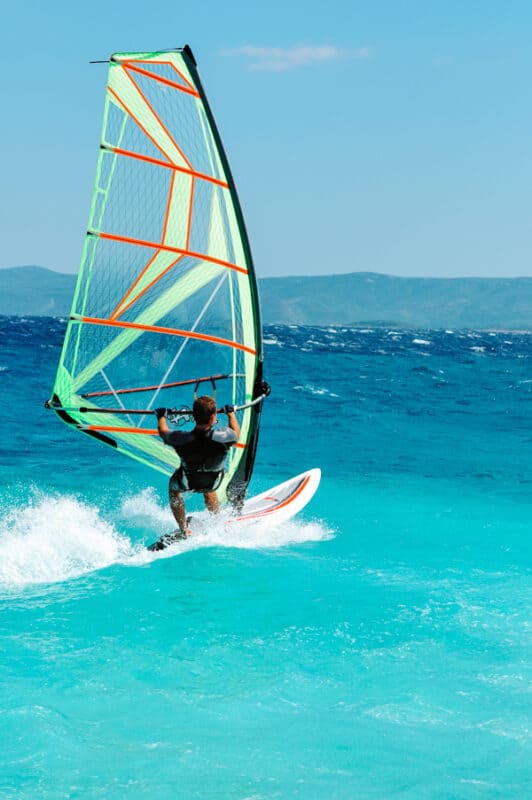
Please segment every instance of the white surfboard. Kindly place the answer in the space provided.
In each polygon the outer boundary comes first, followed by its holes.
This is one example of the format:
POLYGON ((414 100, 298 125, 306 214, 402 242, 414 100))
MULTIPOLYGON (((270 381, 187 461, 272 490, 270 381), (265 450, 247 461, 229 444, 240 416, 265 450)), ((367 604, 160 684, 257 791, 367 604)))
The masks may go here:
MULTIPOLYGON (((246 500, 239 514, 226 517, 225 525, 237 525, 241 523, 251 523, 276 525, 293 517, 303 509, 313 497, 319 485, 321 478, 321 472, 320 468, 314 468, 298 475, 260 494, 246 500)), ((166 534, 149 546, 149 550, 162 550, 186 537, 177 532, 173 534, 166 534)), ((193 528, 197 518, 195 514, 191 519, 191 524, 193 528)))
POLYGON ((298 475, 258 495, 246 500, 239 515, 228 519, 226 524, 235 524, 241 522, 266 521, 276 524, 290 519, 302 510, 312 498, 318 488, 321 477, 321 472, 320 468, 314 468, 298 475))

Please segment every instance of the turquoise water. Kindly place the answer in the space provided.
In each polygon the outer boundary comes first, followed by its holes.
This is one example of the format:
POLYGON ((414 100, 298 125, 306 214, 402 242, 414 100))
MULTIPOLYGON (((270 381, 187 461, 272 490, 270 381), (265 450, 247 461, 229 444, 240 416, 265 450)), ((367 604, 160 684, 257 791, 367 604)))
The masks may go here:
POLYGON ((63 327, 61 320, 3 318, 0 369, 2 388, 0 491, 1 758, 1 798, 233 798, 241 800, 307 798, 525 798, 531 785, 531 466, 532 336, 511 334, 272 327, 266 328, 266 374, 274 390, 266 406, 252 491, 256 493, 313 465, 323 468, 322 486, 303 514, 280 529, 226 531, 215 526, 162 556, 145 552, 144 545, 171 526, 164 478, 69 430, 41 406, 50 393, 63 327))

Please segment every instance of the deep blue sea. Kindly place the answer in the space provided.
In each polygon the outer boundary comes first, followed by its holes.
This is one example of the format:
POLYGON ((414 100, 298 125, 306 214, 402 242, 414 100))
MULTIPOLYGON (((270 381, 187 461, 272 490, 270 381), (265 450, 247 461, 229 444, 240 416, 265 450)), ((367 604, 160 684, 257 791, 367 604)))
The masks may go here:
POLYGON ((276 529, 209 530, 160 555, 148 553, 143 546, 172 527, 164 477, 69 429, 42 406, 51 392, 65 321, 41 318, 1 318, 0 611, 0 795, 3 799, 290 800, 426 800, 532 797, 532 650, 530 617, 532 594, 532 334, 269 326, 265 330, 265 374, 273 389, 265 407, 252 493, 257 493, 305 469, 319 465, 324 475, 318 493, 298 518, 276 529))

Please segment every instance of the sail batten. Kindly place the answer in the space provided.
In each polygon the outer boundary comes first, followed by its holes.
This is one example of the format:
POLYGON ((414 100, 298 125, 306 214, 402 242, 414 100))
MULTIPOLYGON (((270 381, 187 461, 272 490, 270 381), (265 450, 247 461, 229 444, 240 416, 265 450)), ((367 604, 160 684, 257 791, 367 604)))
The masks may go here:
MULTIPOLYGON (((152 53, 117 53, 110 59, 101 141, 89 221, 76 288, 51 402, 67 424, 162 473, 170 474, 179 462, 177 455, 156 438, 152 415, 135 416, 135 406, 125 409, 120 393, 126 392, 140 411, 159 405, 189 407, 197 390, 217 394, 217 404, 245 405, 260 395, 262 375, 262 346, 258 294, 251 253, 240 206, 227 159, 190 50, 186 48, 152 53), (104 416, 110 401, 116 404, 112 424, 104 416), (91 409, 83 411, 83 398, 91 397, 91 409), (206 378, 197 382, 198 367, 206 378)), ((240 411, 241 436, 238 447, 232 450, 220 493, 222 498, 240 499, 251 474, 259 427, 261 402, 240 411)))
POLYGON ((246 268, 222 259, 216 258, 207 254, 194 252, 186 249, 170 246, 163 243, 147 241, 102 231, 88 230, 88 235, 103 239, 119 242, 135 246, 158 250, 184 255, 218 264, 224 267, 247 274, 248 270, 246 268))
POLYGON ((138 153, 130 151, 120 148, 102 144, 101 147, 102 149, 122 156, 140 160, 159 166, 163 168, 185 173, 195 178, 216 184, 224 188, 228 188, 228 184, 222 180, 210 175, 188 168, 177 165, 138 153))

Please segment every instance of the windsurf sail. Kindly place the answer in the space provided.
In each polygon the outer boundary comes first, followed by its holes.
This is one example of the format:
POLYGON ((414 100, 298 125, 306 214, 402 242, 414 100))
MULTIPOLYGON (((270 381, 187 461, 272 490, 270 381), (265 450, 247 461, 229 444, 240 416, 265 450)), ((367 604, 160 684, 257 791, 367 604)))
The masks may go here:
POLYGON ((241 439, 231 452, 219 496, 240 504, 251 475, 257 444, 263 393, 261 325, 258 292, 249 243, 232 174, 189 46, 171 51, 114 54, 109 62, 102 134, 89 221, 72 308, 49 406, 71 427, 168 476, 180 465, 178 456, 158 438, 153 410, 157 407, 190 408, 195 394, 214 394, 220 406, 230 403, 240 408, 241 439))

